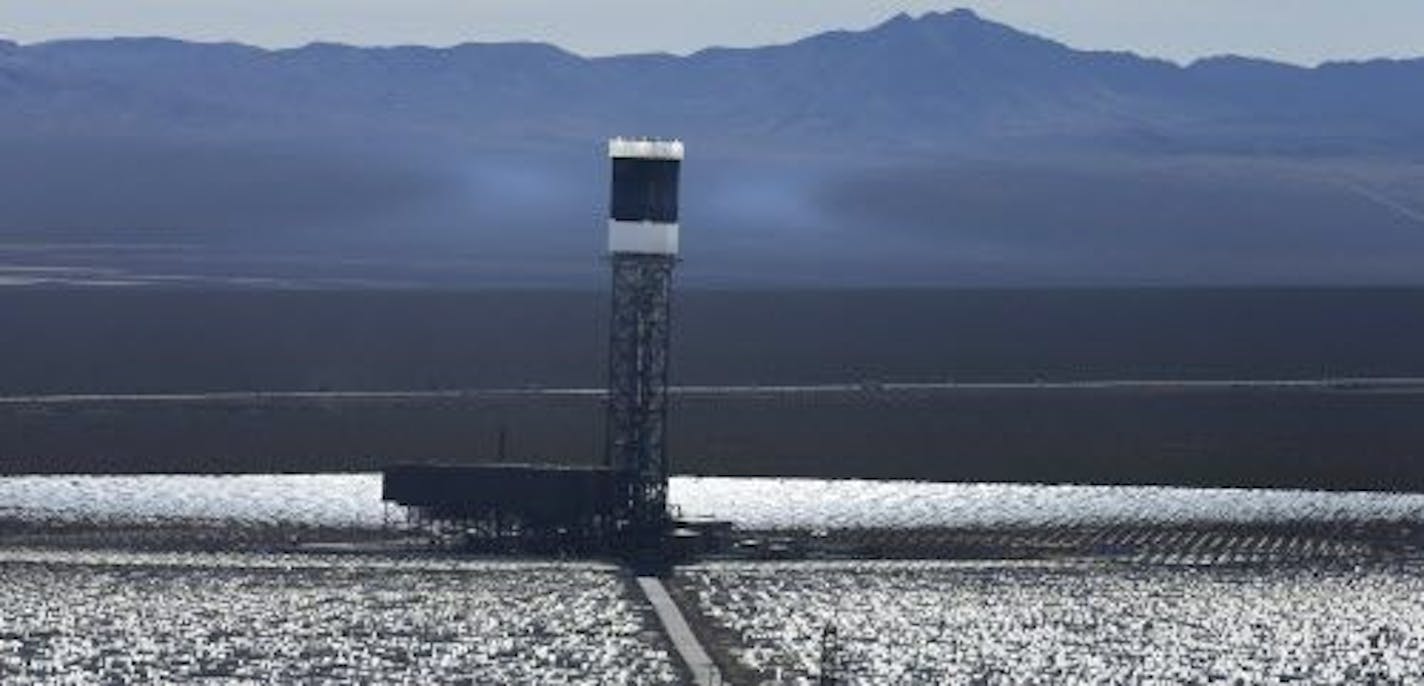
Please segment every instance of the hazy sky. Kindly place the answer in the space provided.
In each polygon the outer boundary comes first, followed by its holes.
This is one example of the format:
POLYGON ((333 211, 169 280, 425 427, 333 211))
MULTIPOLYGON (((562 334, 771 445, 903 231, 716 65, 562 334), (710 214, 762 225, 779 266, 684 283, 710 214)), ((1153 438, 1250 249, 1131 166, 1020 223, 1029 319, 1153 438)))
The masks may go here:
POLYGON ((970 7, 991 18, 1083 48, 1123 49, 1180 60, 1229 52, 1306 63, 1348 58, 1424 55, 1424 0, 951 0, 596 0, 0 0, 0 35, 26 43, 60 37, 131 35, 161 35, 203 40, 232 40, 269 46, 294 46, 317 40, 353 43, 446 45, 469 41, 533 40, 551 42, 585 55, 653 51, 687 52, 710 45, 755 45, 784 42, 829 28, 866 28, 896 13, 970 7))

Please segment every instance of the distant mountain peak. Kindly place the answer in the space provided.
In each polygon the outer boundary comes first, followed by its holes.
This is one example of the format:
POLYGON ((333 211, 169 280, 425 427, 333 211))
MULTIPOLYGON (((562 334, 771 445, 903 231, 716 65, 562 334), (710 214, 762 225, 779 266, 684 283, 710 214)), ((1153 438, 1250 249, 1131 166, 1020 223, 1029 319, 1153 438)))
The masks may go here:
POLYGON ((950 21, 965 23, 994 23, 985 19, 973 10, 966 8, 959 8, 946 11, 932 11, 926 12, 917 17, 905 12, 901 12, 882 23, 882 26, 888 25, 923 22, 950 21))
POLYGON ((914 27, 949 26, 969 27, 990 26, 1001 26, 993 22, 985 19, 973 11, 965 8, 961 8, 943 12, 927 12, 917 17, 904 12, 899 13, 878 25, 868 30, 868 32, 891 29, 914 27))
POLYGON ((929 12, 924 17, 939 17, 955 21, 968 22, 972 22, 991 23, 982 18, 980 15, 970 8, 958 8, 945 12, 929 12))
POLYGON ((905 12, 901 12, 894 15, 889 19, 884 21, 875 28, 881 28, 909 23, 913 23, 916 18, 905 12))
POLYGON ((971 41, 986 44, 1012 45, 1017 44, 1062 45, 1055 41, 985 18, 971 10, 962 8, 944 12, 928 12, 916 17, 902 13, 874 27, 855 35, 869 36, 908 42, 923 42, 928 41, 938 43, 962 41, 971 41))

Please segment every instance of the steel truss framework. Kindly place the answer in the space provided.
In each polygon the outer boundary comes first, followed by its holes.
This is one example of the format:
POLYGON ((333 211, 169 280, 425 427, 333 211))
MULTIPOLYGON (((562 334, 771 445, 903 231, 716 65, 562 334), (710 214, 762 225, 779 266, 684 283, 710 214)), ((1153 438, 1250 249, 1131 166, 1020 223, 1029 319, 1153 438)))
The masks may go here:
POLYGON ((610 327, 609 388, 607 403, 606 464, 619 472, 621 518, 635 538, 650 541, 661 538, 668 523, 667 490, 669 470, 666 448, 667 393, 669 358, 672 272, 677 258, 671 255, 617 254, 612 255, 612 313, 610 327))

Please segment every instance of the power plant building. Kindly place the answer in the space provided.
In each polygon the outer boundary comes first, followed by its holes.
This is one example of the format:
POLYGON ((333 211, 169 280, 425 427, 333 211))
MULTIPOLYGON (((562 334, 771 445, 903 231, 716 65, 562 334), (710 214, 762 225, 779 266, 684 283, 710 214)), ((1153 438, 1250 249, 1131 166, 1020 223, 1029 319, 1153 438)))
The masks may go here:
POLYGON ((611 177, 606 242, 612 279, 605 446, 601 464, 578 468, 535 465, 405 466, 386 469, 382 498, 405 506, 420 519, 457 524, 469 535, 550 543, 564 547, 595 547, 606 543, 637 559, 660 559, 672 527, 667 504, 669 468, 667 447, 668 384, 673 270, 679 258, 679 187, 684 148, 680 141, 618 138, 608 142, 611 177))

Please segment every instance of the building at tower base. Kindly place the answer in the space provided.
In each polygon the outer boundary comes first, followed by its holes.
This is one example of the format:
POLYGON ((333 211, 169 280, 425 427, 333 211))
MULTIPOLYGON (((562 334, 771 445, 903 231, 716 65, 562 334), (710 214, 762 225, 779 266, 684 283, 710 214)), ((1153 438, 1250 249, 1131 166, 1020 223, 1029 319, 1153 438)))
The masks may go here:
POLYGON ((665 569, 676 550, 688 548, 688 537, 699 532, 696 526, 675 527, 668 509, 667 419, 673 271, 678 260, 679 229, 678 202, 683 143, 673 140, 615 138, 607 143, 612 175, 606 240, 612 280, 606 409, 606 440, 602 465, 580 469, 536 465, 402 466, 385 470, 383 499, 400 504, 424 522, 455 530, 476 547, 503 546, 615 553, 645 572, 665 569))

